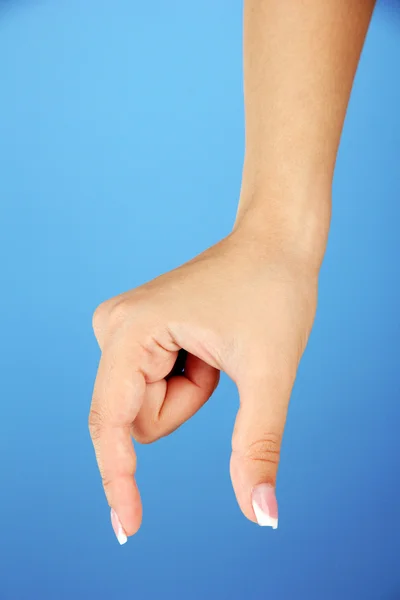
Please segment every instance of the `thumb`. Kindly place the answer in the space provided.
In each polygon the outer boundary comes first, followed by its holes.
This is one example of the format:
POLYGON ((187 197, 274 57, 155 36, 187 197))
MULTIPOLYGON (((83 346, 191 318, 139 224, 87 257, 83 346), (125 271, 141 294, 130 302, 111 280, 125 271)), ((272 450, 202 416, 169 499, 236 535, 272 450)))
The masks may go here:
POLYGON ((281 445, 291 390, 295 378, 264 373, 261 377, 257 376, 244 384, 238 385, 240 397, 240 407, 236 420, 232 441, 232 451, 230 469, 233 487, 240 507, 246 517, 262 526, 270 526, 276 530, 278 523, 278 507, 275 492, 281 445))

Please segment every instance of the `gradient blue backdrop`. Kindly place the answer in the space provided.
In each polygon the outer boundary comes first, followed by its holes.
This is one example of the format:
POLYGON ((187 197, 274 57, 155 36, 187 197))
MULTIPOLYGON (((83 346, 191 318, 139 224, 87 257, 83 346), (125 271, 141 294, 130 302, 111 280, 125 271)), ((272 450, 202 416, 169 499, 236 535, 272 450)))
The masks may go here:
POLYGON ((122 548, 114 539, 87 429, 87 417, 99 353, 91 329, 91 313, 99 302, 181 264, 227 234, 235 219, 243 154, 243 121, 241 55, 241 0, 223 0, 134 2, 127 0, 18 0, 0 2, 0 327, 1 399, 0 600, 153 599, 395 600, 400 598, 400 439, 399 273, 400 165, 400 6, 386 0, 377 6, 351 101, 336 171, 331 235, 321 277, 319 308, 316 323, 295 387, 283 447, 279 484, 280 526, 276 532, 255 526, 242 517, 232 492, 228 469, 231 431, 238 403, 236 388, 225 375, 212 401, 180 431, 152 446, 139 447, 139 480, 144 506, 143 529, 122 548))

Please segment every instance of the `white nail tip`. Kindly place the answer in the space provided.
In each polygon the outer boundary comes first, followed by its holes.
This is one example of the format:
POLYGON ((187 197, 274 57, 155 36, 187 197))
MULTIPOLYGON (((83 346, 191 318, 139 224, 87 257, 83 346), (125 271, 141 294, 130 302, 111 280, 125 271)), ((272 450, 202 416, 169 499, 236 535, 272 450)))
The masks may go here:
POLYGON ((126 544, 126 543, 128 540, 124 531, 121 526, 119 527, 118 528, 117 539, 121 545, 122 547, 122 544, 126 544))
POLYGON ((110 515, 111 517, 111 523, 115 534, 118 541, 120 545, 122 545, 126 543, 128 538, 127 537, 120 521, 117 514, 114 509, 111 509, 110 515))
POLYGON ((125 533, 123 531, 121 527, 117 535, 117 539, 121 546, 127 542, 127 537, 125 533))
POLYGON ((278 519, 272 517, 263 511, 256 502, 252 502, 253 508, 257 521, 260 526, 269 526, 273 528, 273 529, 277 529, 278 525, 278 519))

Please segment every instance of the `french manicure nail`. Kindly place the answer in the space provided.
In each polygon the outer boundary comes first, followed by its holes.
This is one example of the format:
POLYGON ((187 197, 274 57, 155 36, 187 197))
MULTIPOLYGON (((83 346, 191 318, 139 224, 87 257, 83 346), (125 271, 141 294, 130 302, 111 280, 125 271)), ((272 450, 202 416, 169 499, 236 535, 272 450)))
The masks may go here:
POLYGON ((127 542, 127 538, 117 514, 114 509, 111 509, 111 521, 113 529, 118 541, 121 545, 125 544, 127 542))
POLYGON ((252 505, 257 521, 260 526, 270 526, 275 530, 278 526, 278 509, 274 487, 268 484, 260 484, 253 489, 252 494, 252 505))

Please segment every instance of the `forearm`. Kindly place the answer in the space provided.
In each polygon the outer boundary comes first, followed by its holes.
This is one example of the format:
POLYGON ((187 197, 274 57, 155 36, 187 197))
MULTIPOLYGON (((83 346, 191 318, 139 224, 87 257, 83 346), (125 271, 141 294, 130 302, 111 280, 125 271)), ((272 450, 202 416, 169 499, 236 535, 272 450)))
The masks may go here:
POLYGON ((271 227, 278 226, 281 232, 287 226, 291 236, 305 238, 304 243, 310 245, 310 251, 321 255, 316 258, 318 263, 322 258, 329 226, 331 187, 337 151, 347 106, 355 73, 375 2, 368 0, 245 0, 244 17, 244 81, 246 136, 242 188, 235 229, 239 226, 248 228, 257 235, 270 234, 271 227))

